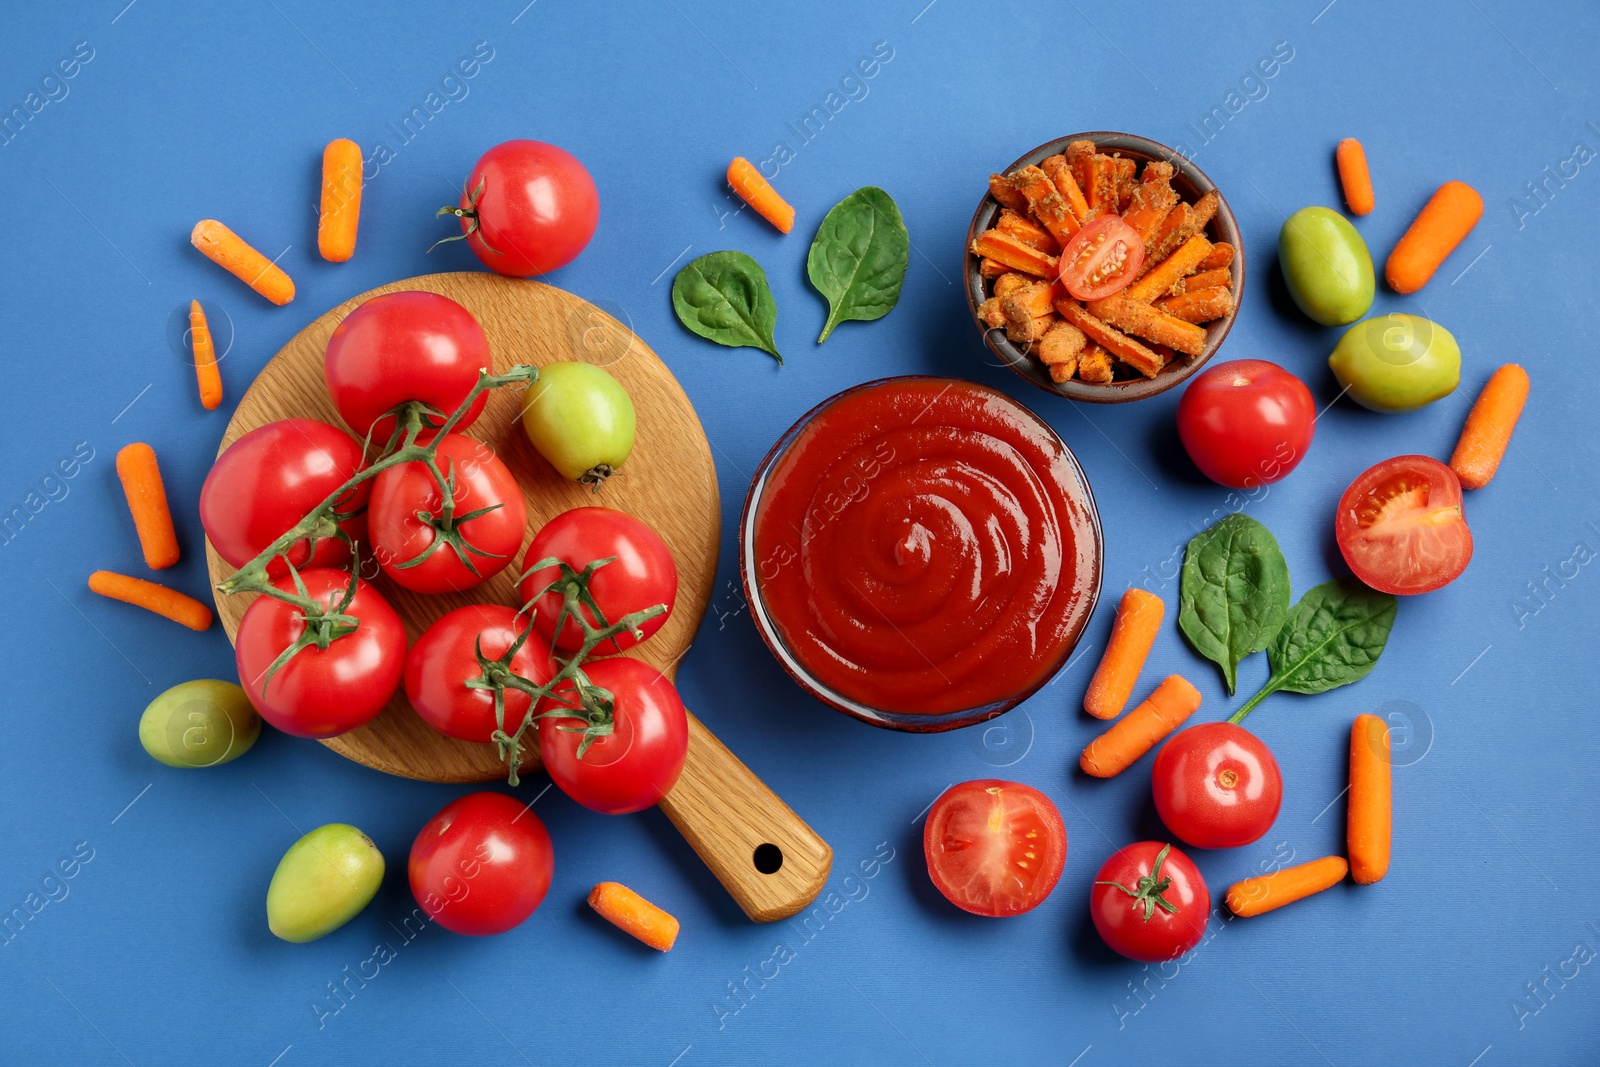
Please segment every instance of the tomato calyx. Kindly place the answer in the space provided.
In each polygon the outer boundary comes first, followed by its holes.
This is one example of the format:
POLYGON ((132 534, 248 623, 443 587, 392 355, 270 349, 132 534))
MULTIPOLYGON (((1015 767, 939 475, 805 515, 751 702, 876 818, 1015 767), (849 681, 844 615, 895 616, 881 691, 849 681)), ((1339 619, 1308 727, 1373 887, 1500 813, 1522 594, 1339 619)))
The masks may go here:
POLYGON ((393 565, 397 571, 418 566, 426 561, 442 546, 448 546, 456 555, 460 563, 475 577, 481 576, 470 555, 475 555, 488 559, 504 559, 506 556, 481 549, 466 540, 460 529, 465 523, 498 510, 505 505, 497 503, 457 515, 454 510, 457 487, 455 464, 451 463, 448 473, 440 471, 436 456, 427 463, 441 490, 441 502, 438 516, 423 508, 415 512, 415 519, 433 530, 434 535, 427 546, 412 559, 393 565))
POLYGON ((1143 921, 1147 922, 1153 917, 1157 906, 1169 914, 1176 914, 1181 910, 1162 895, 1171 885, 1172 877, 1161 877, 1161 869, 1172 847, 1169 843, 1164 845, 1157 855, 1150 874, 1140 877, 1132 889, 1117 881, 1096 881, 1094 885, 1105 885, 1121 891, 1133 899, 1136 906, 1143 906, 1143 921))
POLYGON ((291 594, 271 586, 261 592, 299 608, 302 625, 301 632, 291 644, 280 653, 264 674, 261 689, 264 695, 274 674, 300 652, 311 646, 325 652, 335 640, 353 633, 359 628, 359 620, 347 612, 358 590, 357 568, 353 565, 349 573, 349 582, 340 600, 331 606, 311 596, 299 571, 285 555, 285 561, 296 592, 291 594))
POLYGON ((607 479, 619 472, 612 465, 605 463, 600 463, 591 468, 576 480, 581 484, 588 485, 593 493, 598 493, 601 487, 607 479))
POLYGON ((497 255, 503 254, 489 243, 482 233, 478 205, 485 187, 485 179, 480 177, 478 184, 467 193, 468 207, 463 209, 458 205, 441 207, 436 213, 436 218, 451 215, 467 221, 467 227, 464 233, 437 240, 427 251, 431 253, 439 245, 476 236, 484 248, 497 255))

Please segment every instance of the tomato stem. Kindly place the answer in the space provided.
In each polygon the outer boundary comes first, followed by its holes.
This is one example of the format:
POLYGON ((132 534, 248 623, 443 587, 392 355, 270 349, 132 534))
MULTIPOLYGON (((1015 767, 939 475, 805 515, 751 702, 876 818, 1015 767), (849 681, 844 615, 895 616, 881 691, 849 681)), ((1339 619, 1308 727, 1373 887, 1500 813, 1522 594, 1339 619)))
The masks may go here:
POLYGON ((1117 889, 1134 899, 1135 905, 1143 908, 1143 921, 1147 922, 1152 918, 1157 907, 1169 914, 1177 914, 1180 909, 1162 895, 1171 885, 1171 876, 1163 878, 1160 872, 1172 846, 1165 843, 1157 856, 1150 874, 1140 877, 1132 889, 1116 881, 1096 881, 1094 885, 1106 885, 1117 889))

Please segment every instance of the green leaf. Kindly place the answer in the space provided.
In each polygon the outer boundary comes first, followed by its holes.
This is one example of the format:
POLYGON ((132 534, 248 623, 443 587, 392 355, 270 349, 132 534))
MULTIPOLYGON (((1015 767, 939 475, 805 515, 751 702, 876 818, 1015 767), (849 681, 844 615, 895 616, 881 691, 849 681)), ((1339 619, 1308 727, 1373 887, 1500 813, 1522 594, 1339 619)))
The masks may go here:
POLYGON ((702 255, 684 267, 675 278, 672 290, 673 306, 679 320, 692 332, 716 343, 731 347, 753 347, 769 353, 782 364, 773 336, 778 311, 765 274, 757 261, 742 252, 725 250, 702 255))
POLYGON ((1290 604, 1290 579, 1286 561, 1273 535, 1258 521, 1237 512, 1226 517, 1192 539, 1187 548, 1180 586, 1179 627, 1196 651, 1220 666, 1230 695, 1235 691, 1237 665, 1244 657, 1266 648, 1282 627, 1290 604))
POLYGON ((885 317, 898 302, 909 258, 909 237, 900 212, 892 198, 880 188, 868 186, 857 190, 835 205, 823 220, 808 254, 807 269, 811 284, 828 299, 831 309, 817 343, 824 343, 836 325, 846 320, 869 321, 885 317))

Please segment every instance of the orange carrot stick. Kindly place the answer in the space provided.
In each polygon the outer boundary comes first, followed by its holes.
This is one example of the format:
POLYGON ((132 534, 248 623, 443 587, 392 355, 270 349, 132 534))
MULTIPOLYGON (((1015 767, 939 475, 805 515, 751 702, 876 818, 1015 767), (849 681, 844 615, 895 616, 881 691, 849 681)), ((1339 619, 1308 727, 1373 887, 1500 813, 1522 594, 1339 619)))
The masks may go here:
POLYGON ((776 191, 756 167, 743 157, 736 157, 729 165, 727 172, 727 182, 740 197, 764 218, 782 232, 786 234, 791 231, 796 212, 776 191))
POLYGON ((155 453, 148 444, 138 442, 126 446, 119 451, 116 460, 116 467, 132 515, 146 563, 152 569, 159 570, 177 564, 180 554, 174 527, 155 453))
POLYGON ((1500 367, 1490 378, 1470 411, 1449 464, 1465 488, 1477 489, 1487 485, 1497 471, 1529 393, 1530 381, 1526 371, 1517 364, 1508 364, 1500 367))
POLYGON ((1350 754, 1350 780, 1347 831, 1350 871, 1358 884, 1370 884, 1381 880, 1386 874, 1390 861, 1392 829, 1392 768, 1389 730, 1383 719, 1371 714, 1357 715, 1352 728, 1350 754))
POLYGON ((1080 767, 1089 775, 1102 778, 1113 777, 1129 767, 1195 712, 1201 704, 1201 695, 1186 679, 1171 674, 1143 702, 1089 744, 1080 756, 1080 767))
POLYGON ((207 219, 196 224, 191 235, 191 243, 204 255, 234 275, 272 303, 281 306, 291 302, 295 294, 295 286, 287 274, 219 221, 207 219))
POLYGON ((1338 884, 1346 875, 1349 866, 1343 857, 1329 856, 1268 874, 1243 880, 1231 886, 1226 895, 1226 902, 1230 910, 1238 917, 1252 917, 1285 906, 1338 884))
POLYGON ((1151 649, 1164 615, 1164 600, 1138 586, 1127 590, 1121 598, 1110 638, 1084 698, 1084 709, 1099 719, 1112 719, 1122 712, 1151 649))
POLYGON ((107 571, 96 571, 89 578, 89 589, 100 595, 149 610, 196 631, 206 630, 212 623, 212 612, 206 605, 177 591, 156 583, 107 571))
POLYGON ((1369 167, 1362 144, 1354 138, 1346 138, 1339 143, 1336 150, 1336 161, 1346 203, 1351 213, 1357 216, 1365 216, 1373 210, 1375 202, 1369 167))
POLYGON ((340 138, 329 142, 324 151, 320 210, 318 229, 318 246, 322 257, 333 262, 344 262, 352 257, 356 243, 362 193, 363 163, 360 147, 348 139, 340 138))
POLYGON ((1422 288, 1476 224, 1483 212, 1483 201, 1477 191, 1463 182, 1451 180, 1438 189, 1396 245, 1386 263, 1385 276, 1390 286, 1398 293, 1409 294, 1422 288))
POLYGON ((657 907, 632 890, 616 882, 601 882, 595 886, 588 898, 589 905, 605 919, 649 946, 664 952, 672 949, 680 928, 679 921, 669 913, 657 907))
POLYGON ((195 364, 199 394, 202 405, 206 410, 213 410, 219 406, 223 397, 223 389, 212 338, 204 311, 198 300, 192 300, 189 317, 191 345, 195 364))

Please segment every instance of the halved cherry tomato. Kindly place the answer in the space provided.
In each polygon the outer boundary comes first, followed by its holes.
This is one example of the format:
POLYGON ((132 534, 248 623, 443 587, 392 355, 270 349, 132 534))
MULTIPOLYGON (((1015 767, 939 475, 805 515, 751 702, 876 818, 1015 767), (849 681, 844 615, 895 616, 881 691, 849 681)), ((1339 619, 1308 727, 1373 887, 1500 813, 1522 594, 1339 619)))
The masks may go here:
POLYGON ((1151 774, 1156 811, 1169 829, 1186 844, 1203 848, 1231 848, 1257 841, 1271 827, 1280 811, 1283 787, 1279 766, 1265 743, 1242 727, 1228 722, 1211 722, 1188 728, 1173 736, 1159 752, 1151 774))
POLYGON ((1351 484, 1339 501, 1335 533, 1341 553, 1358 579, 1375 589, 1399 595, 1423 594, 1448 584, 1462 573, 1472 557, 1473 541, 1463 514, 1461 485, 1457 476, 1447 465, 1427 456, 1407 455, 1386 460, 1368 469, 1351 484))
POLYGON ((1041 791, 1019 783, 993 779, 981 779, 953 785, 935 801, 927 817, 924 833, 924 849, 930 876, 939 891, 956 906, 974 914, 995 917, 1017 915, 1033 909, 1047 898, 1061 876, 1068 845, 1066 829, 1056 806, 1041 791))
POLYGON ((1139 233, 1118 215, 1106 214, 1098 217, 1082 227, 1065 246, 1059 258, 1059 278, 1071 295, 1082 300, 1096 300, 1108 297, 1122 290, 1137 277, 1144 258, 1144 245, 1139 233))
POLYGON ((1211 902, 1205 881, 1192 861, 1182 851, 1162 842, 1146 841, 1125 846, 1110 857, 1096 875, 1090 902, 1093 923, 1107 945, 1123 956, 1143 962, 1164 962, 1176 959, 1198 944, 1208 924, 1211 902))
MULTIPOLYGON (((547 640, 532 627, 532 620, 501 604, 473 604, 451 611, 434 622, 418 639, 406 657, 404 683, 408 700, 420 716, 442 734, 469 742, 490 743, 497 726, 492 689, 467 687, 466 682, 484 675, 476 655, 479 648, 487 659, 499 660, 520 636, 523 642, 510 662, 510 670, 536 685, 543 685, 556 674, 547 640)), ((504 689, 503 712, 505 731, 514 734, 529 709, 530 697, 519 689, 504 689)))

